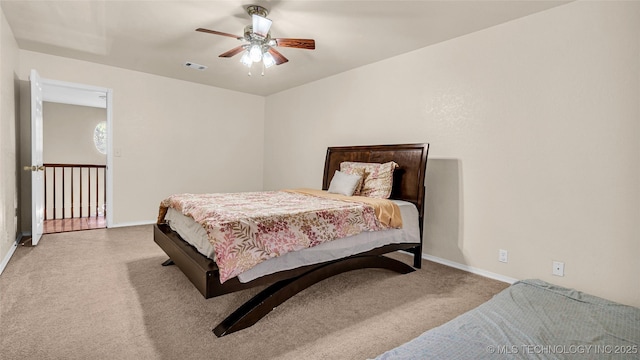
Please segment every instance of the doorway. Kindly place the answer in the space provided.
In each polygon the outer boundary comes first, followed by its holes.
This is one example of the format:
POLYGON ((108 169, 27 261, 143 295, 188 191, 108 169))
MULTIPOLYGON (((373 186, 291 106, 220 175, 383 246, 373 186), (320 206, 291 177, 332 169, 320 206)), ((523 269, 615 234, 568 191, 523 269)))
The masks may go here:
POLYGON ((106 108, 44 101, 43 106, 43 154, 44 176, 44 211, 43 234, 105 228, 106 200, 105 182, 106 168, 106 108))
POLYGON ((83 230, 108 227, 112 223, 113 215, 109 205, 112 201, 112 175, 110 170, 112 161, 111 150, 112 144, 111 107, 112 89, 46 79, 40 79, 42 86, 43 119, 44 151, 43 164, 45 181, 43 202, 44 216, 43 233, 83 230))

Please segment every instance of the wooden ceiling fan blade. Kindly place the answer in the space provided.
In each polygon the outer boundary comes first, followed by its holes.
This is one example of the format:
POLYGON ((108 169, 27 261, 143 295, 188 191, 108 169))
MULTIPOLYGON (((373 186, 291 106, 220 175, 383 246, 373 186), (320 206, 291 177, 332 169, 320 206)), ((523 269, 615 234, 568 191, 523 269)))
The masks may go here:
POLYGON ((275 39, 277 46, 284 47, 298 48, 302 49, 315 50, 315 41, 312 39, 304 39, 282 38, 277 38, 275 39))
POLYGON ((242 37, 231 34, 203 28, 199 28, 195 31, 206 33, 217 35, 225 36, 230 37, 237 39, 242 39, 242 37))
POLYGON ((273 48, 269 48, 268 52, 272 55, 275 61, 275 64, 278 65, 288 62, 289 60, 285 57, 279 52, 273 48))
POLYGON ((224 53, 219 55, 219 57, 229 58, 234 56, 245 50, 244 46, 242 45, 228 51, 224 53))

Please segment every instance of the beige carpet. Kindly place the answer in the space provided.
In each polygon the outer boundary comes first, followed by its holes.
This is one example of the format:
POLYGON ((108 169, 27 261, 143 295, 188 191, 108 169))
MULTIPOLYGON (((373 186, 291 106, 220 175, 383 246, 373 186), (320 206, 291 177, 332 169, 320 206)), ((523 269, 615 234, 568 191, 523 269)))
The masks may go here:
MULTIPOLYGON (((406 275, 375 269, 352 271, 321 282, 293 297, 251 328, 218 339, 211 331, 217 323, 260 289, 254 289, 205 300, 176 266, 161 267, 166 256, 153 241, 151 225, 45 235, 37 247, 19 247, 0 278, 0 359, 342 359, 367 359, 403 343, 428 329, 437 326, 482 303, 507 286, 506 284, 426 261, 422 269, 406 275)), ((410 256, 398 252, 395 257, 411 261, 410 256)))

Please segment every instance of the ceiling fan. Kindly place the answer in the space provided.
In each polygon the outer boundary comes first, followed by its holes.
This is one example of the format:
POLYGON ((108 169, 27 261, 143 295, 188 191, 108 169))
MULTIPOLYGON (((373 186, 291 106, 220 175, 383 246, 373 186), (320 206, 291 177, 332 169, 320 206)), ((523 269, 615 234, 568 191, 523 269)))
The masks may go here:
POLYGON ((252 17, 252 24, 245 27, 243 36, 238 36, 223 32, 201 28, 196 29, 196 31, 235 38, 245 43, 219 55, 219 57, 228 58, 232 57, 244 51, 241 61, 245 66, 250 67, 255 63, 262 63, 265 69, 275 65, 279 65, 290 61, 273 47, 286 47, 313 50, 315 49, 315 41, 311 39, 272 38, 270 32, 272 21, 266 18, 268 14, 268 10, 262 6, 256 5, 249 5, 246 9, 247 13, 252 17))

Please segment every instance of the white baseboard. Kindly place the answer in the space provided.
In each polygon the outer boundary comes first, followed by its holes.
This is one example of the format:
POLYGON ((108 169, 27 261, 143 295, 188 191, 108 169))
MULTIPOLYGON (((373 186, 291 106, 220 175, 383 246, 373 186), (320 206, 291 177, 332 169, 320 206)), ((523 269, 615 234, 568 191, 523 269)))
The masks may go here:
POLYGON ((158 221, 154 220, 149 220, 147 221, 132 222, 122 223, 112 224, 108 227, 110 228, 127 227, 133 226, 150 225, 154 224, 158 221))
POLYGON ((17 240, 13 243, 9 251, 4 258, 0 264, 0 276, 4 270, 8 264, 8 263, 16 250, 19 242, 22 237, 23 236, 19 236, 17 240))
POLYGON ((511 284, 519 280, 514 278, 513 278, 491 272, 488 271, 452 261, 423 253, 422 256, 423 259, 438 263, 465 271, 485 277, 500 281, 511 284))

